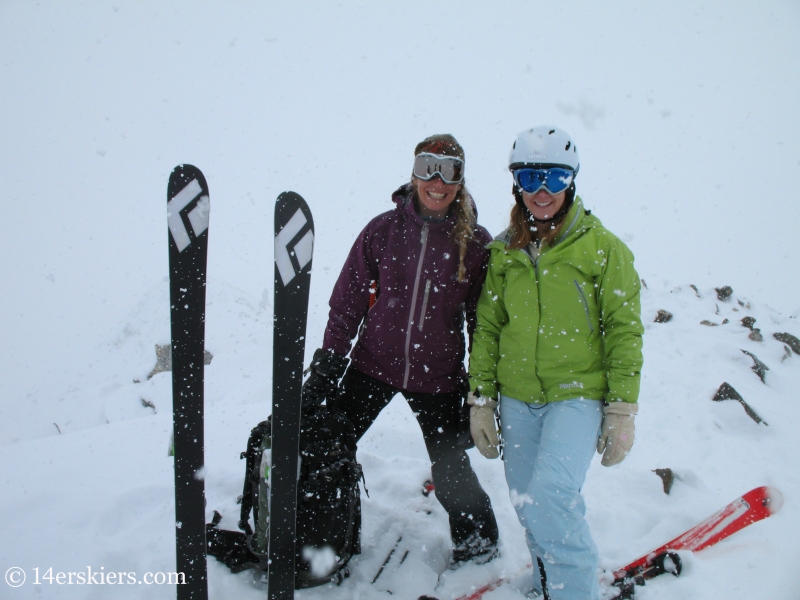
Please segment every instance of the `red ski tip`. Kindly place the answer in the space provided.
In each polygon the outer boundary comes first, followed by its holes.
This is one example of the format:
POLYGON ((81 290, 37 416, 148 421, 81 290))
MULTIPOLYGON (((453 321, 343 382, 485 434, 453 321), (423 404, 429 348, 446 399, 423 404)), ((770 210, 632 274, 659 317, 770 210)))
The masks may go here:
POLYGON ((764 486, 764 493, 763 506, 769 510, 770 514, 774 515, 776 513, 782 508, 784 500, 782 493, 777 488, 770 486, 764 486))
POLYGON ((779 511, 783 504, 783 496, 779 490, 770 486, 762 486, 749 491, 697 525, 670 541, 615 572, 615 584, 621 583, 628 579, 639 579, 644 580, 667 571, 660 569, 653 569, 654 561, 666 553, 683 550, 697 552, 709 547, 752 524, 770 517, 779 511))

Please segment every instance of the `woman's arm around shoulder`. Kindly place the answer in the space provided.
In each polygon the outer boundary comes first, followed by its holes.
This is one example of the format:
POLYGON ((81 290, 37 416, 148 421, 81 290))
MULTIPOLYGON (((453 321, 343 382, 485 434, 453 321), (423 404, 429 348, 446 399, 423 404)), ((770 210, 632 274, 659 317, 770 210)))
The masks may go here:
POLYGON ((467 275, 469 281, 470 289, 465 304, 465 313, 468 337, 468 355, 472 350, 472 342, 477 320, 476 313, 478 301, 485 281, 490 254, 486 246, 492 241, 492 237, 484 227, 476 224, 473 239, 471 243, 471 251, 476 255, 475 259, 470 261, 473 267, 467 275))

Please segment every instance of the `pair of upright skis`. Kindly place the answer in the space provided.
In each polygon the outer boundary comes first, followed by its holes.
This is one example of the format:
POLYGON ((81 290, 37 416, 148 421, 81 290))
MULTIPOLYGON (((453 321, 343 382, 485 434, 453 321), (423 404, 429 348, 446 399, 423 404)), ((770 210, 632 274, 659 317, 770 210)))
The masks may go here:
MULTIPOLYGON (((183 574, 185 583, 177 585, 177 600, 208 600, 206 560, 204 474, 204 360, 206 275, 210 202, 207 182, 200 170, 190 165, 180 165, 174 169, 169 179, 167 211, 168 217, 173 386, 173 434, 174 446, 177 571, 183 574)), ((296 193, 285 192, 278 197, 275 208, 275 246, 272 449, 268 591, 268 600, 285 600, 294 598, 295 570, 295 526, 302 375, 314 234, 313 217, 305 201, 296 193)))

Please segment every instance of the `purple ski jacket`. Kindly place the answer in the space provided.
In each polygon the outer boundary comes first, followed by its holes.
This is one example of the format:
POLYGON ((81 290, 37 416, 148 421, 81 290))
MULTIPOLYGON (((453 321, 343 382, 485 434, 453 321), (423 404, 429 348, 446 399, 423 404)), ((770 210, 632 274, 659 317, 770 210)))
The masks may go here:
POLYGON ((466 277, 465 282, 458 282, 459 252, 450 234, 456 222, 452 214, 440 222, 424 221, 414 209, 411 184, 406 184, 393 193, 396 209, 377 216, 365 228, 354 243, 332 293, 329 316, 322 347, 345 357, 349 353, 353 338, 359 336, 351 354, 352 366, 363 373, 402 390, 427 393, 446 393, 460 389, 466 376, 463 362, 466 348, 464 333, 465 319, 470 340, 475 326, 475 310, 486 274, 489 253, 485 247, 492 239, 486 228, 476 226, 465 257, 466 277), (378 300, 370 308, 370 295, 374 292, 378 300))

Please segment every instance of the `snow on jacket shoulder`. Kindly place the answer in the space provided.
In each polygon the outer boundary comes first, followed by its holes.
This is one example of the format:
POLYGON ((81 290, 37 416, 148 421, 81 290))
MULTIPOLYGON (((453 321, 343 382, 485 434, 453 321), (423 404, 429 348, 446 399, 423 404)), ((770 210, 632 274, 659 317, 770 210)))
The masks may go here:
POLYGON ((602 226, 601 221, 584 210, 578 197, 563 221, 565 230, 552 247, 545 247, 535 262, 525 250, 507 248, 507 240, 497 239, 490 244, 491 256, 485 285, 477 307, 478 321, 470 357, 470 387, 494 399, 498 393, 526 402, 541 403, 579 397, 599 400, 637 402, 642 364, 641 282, 633 266, 634 256, 624 243, 602 226))
POLYGON ((486 246, 492 238, 483 227, 477 226, 465 258, 466 280, 459 283, 457 276, 459 261, 458 248, 451 235, 456 220, 452 215, 439 222, 425 221, 416 212, 413 205, 411 185, 405 184, 392 195, 397 208, 373 219, 363 230, 353 245, 332 293, 329 317, 322 347, 343 356, 349 352, 352 340, 358 336, 351 355, 353 366, 362 372, 397 388, 416 392, 441 393, 458 390, 466 375, 463 364, 466 347, 463 331, 466 320, 470 336, 475 327, 475 310, 485 276, 488 257, 486 246), (377 300, 370 309, 371 285, 376 285, 377 300))

